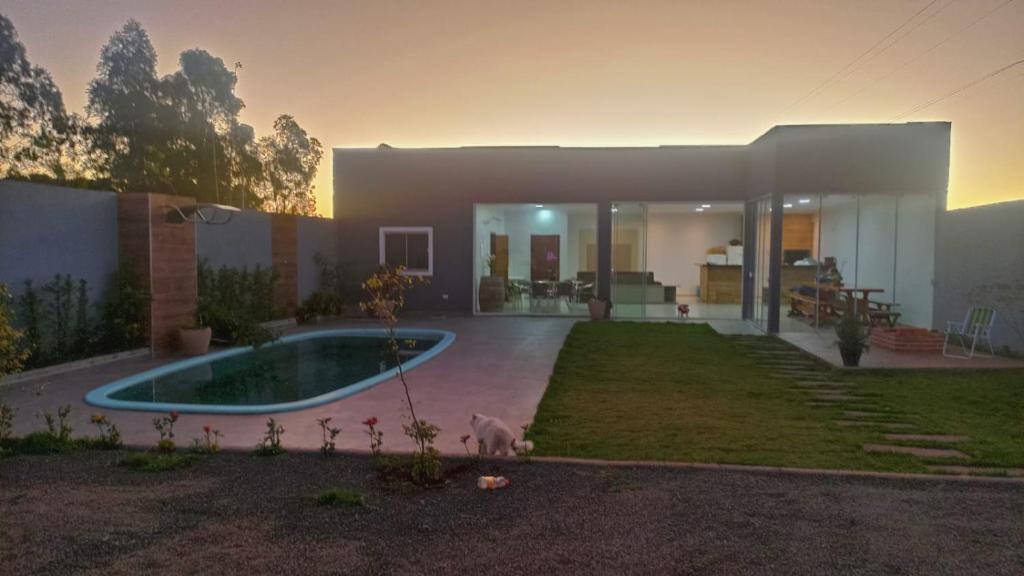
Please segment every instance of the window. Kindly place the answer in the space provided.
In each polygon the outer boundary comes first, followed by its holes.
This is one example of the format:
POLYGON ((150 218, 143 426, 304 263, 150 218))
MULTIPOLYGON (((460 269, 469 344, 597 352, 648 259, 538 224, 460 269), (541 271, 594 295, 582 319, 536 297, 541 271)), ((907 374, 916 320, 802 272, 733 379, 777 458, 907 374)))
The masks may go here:
POLYGON ((433 275, 432 247, 433 227, 381 227, 379 235, 379 263, 394 266, 406 266, 406 274, 429 276, 433 275))

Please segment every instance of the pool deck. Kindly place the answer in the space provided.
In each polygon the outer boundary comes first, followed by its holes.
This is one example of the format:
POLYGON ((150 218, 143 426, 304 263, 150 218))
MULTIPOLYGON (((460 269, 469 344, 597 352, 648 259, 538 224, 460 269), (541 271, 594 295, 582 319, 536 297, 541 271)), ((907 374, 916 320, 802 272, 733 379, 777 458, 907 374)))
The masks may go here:
MULTIPOLYGON (((499 417, 518 433, 520 426, 532 421, 566 334, 578 319, 521 317, 451 317, 407 319, 399 327, 434 328, 456 332, 456 342, 436 357, 406 374, 418 415, 442 428, 436 446, 445 454, 465 453, 459 437, 470 433, 469 420, 474 411, 499 417)), ((322 442, 317 418, 332 417, 331 425, 343 428, 335 444, 342 450, 368 450, 368 443, 361 422, 372 416, 378 417, 386 451, 411 451, 413 443, 402 434, 401 424, 408 421, 401 381, 393 378, 348 398, 299 411, 260 415, 182 414, 175 428, 175 439, 180 446, 187 446, 207 424, 223 432, 222 447, 248 449, 258 444, 268 417, 272 416, 286 428, 282 440, 286 449, 317 450, 322 442)), ((44 426, 36 414, 42 411, 55 412, 60 405, 71 404, 71 419, 75 435, 94 434, 89 415, 100 411, 118 426, 127 446, 152 446, 159 438, 151 423, 158 413, 96 408, 82 400, 87 391, 120 378, 180 359, 133 358, 53 376, 0 385, 0 399, 17 409, 14 434, 23 435, 44 426)), ((374 323, 354 321, 300 327, 293 332, 351 327, 372 327, 374 323)))

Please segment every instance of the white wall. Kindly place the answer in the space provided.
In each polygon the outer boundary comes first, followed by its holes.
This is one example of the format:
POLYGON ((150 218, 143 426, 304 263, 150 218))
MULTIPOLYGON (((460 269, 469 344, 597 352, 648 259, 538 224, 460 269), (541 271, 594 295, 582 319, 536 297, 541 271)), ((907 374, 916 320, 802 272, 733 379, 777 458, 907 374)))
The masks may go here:
POLYGON ((730 240, 742 238, 742 214, 684 213, 659 211, 657 206, 651 206, 648 211, 647 226, 647 270, 653 272, 655 280, 667 286, 676 286, 678 295, 694 295, 700 279, 698 263, 706 262, 707 249, 716 246, 727 246, 730 240))
POLYGON ((822 200, 821 213, 821 221, 819 226, 820 242, 820 260, 830 257, 835 257, 839 271, 847 285, 854 286, 856 282, 857 204, 856 198, 851 196, 824 196, 822 200))
POLYGON ((897 309, 902 313, 901 322, 912 326, 932 328, 935 278, 936 221, 937 207, 934 197, 927 195, 899 197, 898 206, 895 300, 901 306, 897 309))
POLYGON ((871 300, 882 302, 893 302, 894 288, 894 263, 896 244, 896 198, 892 196, 868 195, 860 197, 860 204, 857 287, 882 289, 886 292, 870 295, 871 300))

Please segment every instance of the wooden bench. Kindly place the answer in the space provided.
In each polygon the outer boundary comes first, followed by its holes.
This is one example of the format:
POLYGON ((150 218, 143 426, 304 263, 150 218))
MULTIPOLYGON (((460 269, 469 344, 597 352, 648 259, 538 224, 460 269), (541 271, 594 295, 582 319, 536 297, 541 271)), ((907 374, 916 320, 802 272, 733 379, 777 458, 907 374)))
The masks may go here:
POLYGON ((892 309, 895 304, 886 302, 869 301, 868 317, 870 321, 870 326, 875 326, 883 321, 887 323, 890 328, 895 327, 896 323, 901 316, 900 312, 893 311, 892 309))
POLYGON ((823 299, 805 295, 795 292, 789 293, 791 308, 791 315, 796 315, 810 317, 826 318, 834 316, 833 300, 828 298, 823 299))

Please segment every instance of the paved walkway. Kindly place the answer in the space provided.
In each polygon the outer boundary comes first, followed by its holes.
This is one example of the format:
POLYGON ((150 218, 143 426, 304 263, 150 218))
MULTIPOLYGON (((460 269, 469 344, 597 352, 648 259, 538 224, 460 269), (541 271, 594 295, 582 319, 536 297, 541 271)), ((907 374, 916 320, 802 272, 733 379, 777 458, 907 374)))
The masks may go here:
MULTIPOLYGON (((997 356, 992 358, 980 357, 969 359, 949 358, 939 352, 923 353, 898 352, 877 346, 873 346, 861 356, 860 368, 894 369, 993 369, 1024 368, 1024 361, 997 356)), ((836 339, 834 330, 830 327, 817 330, 783 332, 779 334, 780 338, 836 367, 842 367, 842 360, 838 348, 835 344, 836 339)))
MULTIPOLYGON (((429 327, 455 331, 457 340, 440 355, 406 374, 419 416, 439 426, 442 431, 436 446, 445 453, 465 453, 458 437, 471 432, 469 425, 471 413, 480 412, 500 417, 517 433, 521 425, 532 421, 563 342, 575 319, 559 318, 458 318, 404 320, 402 327, 429 327)), ((225 433, 223 447, 248 448, 257 445, 269 416, 274 416, 286 429, 282 440, 286 448, 318 449, 321 441, 317 418, 332 417, 332 424, 344 429, 337 442, 338 449, 368 449, 361 422, 372 415, 379 418, 386 449, 393 451, 410 450, 413 444, 402 434, 401 425, 407 412, 400 381, 392 379, 351 397, 306 410, 278 414, 245 416, 182 414, 175 430, 179 445, 188 444, 207 423, 225 433)), ((158 438, 151 424, 156 413, 99 409, 83 402, 85 392, 116 379, 172 361, 145 359, 125 360, 47 378, 21 382, 0 388, 0 398, 18 409, 14 432, 20 436, 44 426, 35 415, 44 409, 55 413, 59 405, 71 404, 75 435, 95 433, 88 420, 92 413, 103 411, 120 429, 127 445, 144 446, 154 444, 158 438)), ((299 329, 306 330, 368 325, 339 323, 299 329)))

